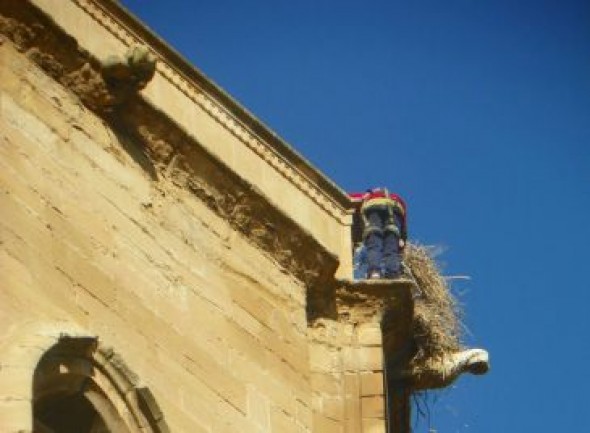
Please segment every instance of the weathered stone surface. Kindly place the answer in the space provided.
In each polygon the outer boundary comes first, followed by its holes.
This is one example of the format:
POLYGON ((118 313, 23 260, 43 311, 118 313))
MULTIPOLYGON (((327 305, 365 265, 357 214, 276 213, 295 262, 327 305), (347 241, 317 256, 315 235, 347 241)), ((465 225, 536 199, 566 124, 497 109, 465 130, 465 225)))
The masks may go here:
MULTIPOLYGON (((218 88, 185 64, 164 44, 127 17, 112 0, 63 0, 57 9, 53 0, 5 0, 0 5, 0 261, 0 431, 32 431, 31 405, 40 398, 32 384, 39 362, 64 336, 97 340, 97 349, 83 355, 84 375, 101 391, 89 395, 107 395, 125 424, 161 432, 336 432, 383 431, 383 355, 404 345, 411 302, 408 282, 357 283, 333 278, 350 276, 350 208, 340 190, 218 88), (144 90, 137 88, 122 100, 113 92, 112 81, 122 71, 101 67, 100 60, 142 42, 158 57, 152 80, 144 90), (388 312, 398 312, 396 325, 381 329, 388 312)), ((51 383, 72 372, 73 364, 59 361, 43 364, 51 383)))
MULTIPOLYGON (((17 322, 26 310, 26 319, 63 318, 74 321, 118 349, 143 378, 148 378, 164 413, 178 403, 178 395, 199 394, 193 404, 206 407, 208 398, 213 408, 199 422, 213 426, 216 416, 215 400, 231 406, 248 417, 247 377, 260 385, 259 395, 289 413, 296 414, 296 392, 308 393, 306 335, 290 325, 293 310, 304 310, 305 286, 277 268, 272 260, 240 235, 232 235, 232 227, 180 189, 165 182, 155 186, 122 147, 114 133, 108 141, 95 137, 99 121, 79 123, 92 116, 89 112, 74 120, 46 99, 46 92, 31 86, 24 101, 20 96, 21 71, 28 61, 7 43, 0 47, 2 65, 13 65, 2 69, 1 98, 0 193, 2 258, 3 309, 20 313, 0 316, 3 327, 17 322), (252 369, 231 369, 229 351, 237 350, 252 369), (170 379, 176 375, 179 380, 176 389, 170 389, 170 379), (32 311, 28 306, 33 298, 36 306, 32 311)), ((7 396, 26 389, 17 375, 12 376, 14 385, 1 391, 7 396)), ((171 411, 191 418, 195 408, 192 404, 171 411)), ((73 97, 66 92, 53 91, 66 102, 73 97)), ((171 428, 188 422, 181 418, 170 420, 171 428)))

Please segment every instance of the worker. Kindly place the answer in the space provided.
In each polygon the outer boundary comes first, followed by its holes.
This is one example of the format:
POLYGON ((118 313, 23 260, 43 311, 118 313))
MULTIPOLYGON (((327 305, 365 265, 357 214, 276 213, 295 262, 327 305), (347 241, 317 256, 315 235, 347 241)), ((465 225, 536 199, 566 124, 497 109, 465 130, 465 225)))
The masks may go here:
POLYGON ((363 225, 363 241, 367 264, 367 278, 371 279, 388 278, 394 278, 401 273, 401 256, 407 240, 406 205, 402 198, 396 194, 390 193, 384 188, 374 188, 362 193, 350 193, 349 197, 358 206, 363 225))

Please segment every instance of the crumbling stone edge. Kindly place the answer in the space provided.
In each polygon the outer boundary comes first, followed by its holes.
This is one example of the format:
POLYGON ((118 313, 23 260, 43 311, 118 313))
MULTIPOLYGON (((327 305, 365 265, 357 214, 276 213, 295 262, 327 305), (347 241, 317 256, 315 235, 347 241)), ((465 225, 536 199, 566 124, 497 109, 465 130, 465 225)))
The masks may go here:
MULTIPOLYGON (((271 204, 260 190, 237 175, 221 160, 207 151, 172 119, 142 98, 138 88, 134 91, 115 89, 105 81, 101 59, 96 59, 51 19, 27 0, 6 0, 0 4, 0 43, 10 40, 15 46, 54 79, 79 97, 85 106, 102 118, 116 134, 128 138, 148 162, 143 165, 155 182, 165 178, 178 187, 189 191, 258 247, 267 252, 287 271, 303 282, 309 289, 313 290, 332 278, 338 266, 338 258, 324 247, 308 232, 295 223, 289 216, 271 204)), ((112 53, 120 56, 125 53, 112 53)))

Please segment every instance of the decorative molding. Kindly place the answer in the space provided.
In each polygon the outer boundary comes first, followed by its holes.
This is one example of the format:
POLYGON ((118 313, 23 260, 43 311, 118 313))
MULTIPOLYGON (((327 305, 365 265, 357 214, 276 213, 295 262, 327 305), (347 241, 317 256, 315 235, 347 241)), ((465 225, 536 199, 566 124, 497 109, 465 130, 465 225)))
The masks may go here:
POLYGON ((117 22, 113 17, 102 8, 98 7, 92 0, 70 0, 78 6, 99 23, 113 35, 127 46, 131 46, 134 42, 137 43, 138 38, 134 36, 120 25, 117 22))
MULTIPOLYGON (((347 207, 342 199, 340 204, 332 197, 322 192, 314 182, 249 128, 245 126, 243 122, 195 82, 189 79, 181 72, 160 52, 156 52, 159 58, 157 66, 157 71, 189 99, 198 105, 222 126, 275 169, 279 173, 293 184, 338 221, 343 224, 347 223, 348 216, 347 207)), ((119 40, 128 46, 149 43, 114 18, 113 14, 97 1, 93 0, 70 0, 84 11, 119 40)), ((309 166, 311 170, 316 171, 313 167, 309 166)), ((316 172, 316 176, 323 176, 316 172)))
MULTIPOLYGON (((271 204, 259 189, 242 178, 224 162, 201 146, 174 121, 138 95, 132 95, 120 105, 111 104, 114 95, 102 76, 100 62, 78 46, 77 41, 57 26, 42 12, 21 0, 10 0, 0 4, 0 31, 16 44, 15 35, 30 32, 31 36, 17 47, 56 80, 77 95, 84 104, 109 124, 122 146, 151 177, 156 191, 168 184, 187 190, 196 196, 222 218, 259 248, 265 251, 287 271, 305 283, 312 291, 332 278, 338 266, 338 258, 279 208, 271 204), (2 25, 2 19, 10 21, 10 25, 2 25), (5 18, 1 13, 7 14, 14 17, 5 18), (20 28, 16 34, 13 28, 20 28)), ((268 159, 274 158, 266 146, 259 144, 268 159)), ((302 181, 300 176, 295 176, 295 181, 302 181)), ((287 167, 287 161, 278 161, 287 167)), ((316 195, 320 194, 316 187, 316 195)))

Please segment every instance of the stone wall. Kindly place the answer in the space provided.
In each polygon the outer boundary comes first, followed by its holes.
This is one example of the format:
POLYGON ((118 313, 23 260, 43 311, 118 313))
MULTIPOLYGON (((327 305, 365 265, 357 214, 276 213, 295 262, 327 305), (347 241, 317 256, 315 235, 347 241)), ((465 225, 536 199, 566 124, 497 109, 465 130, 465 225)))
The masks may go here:
POLYGON ((75 39, 77 44, 97 59, 124 52, 128 47, 137 44, 148 44, 158 58, 156 75, 142 94, 147 102, 156 106, 159 111, 175 121, 177 125, 210 154, 221 161, 248 183, 257 187, 272 204, 308 231, 326 248, 340 259, 342 277, 351 273, 351 252, 349 231, 351 216, 346 195, 295 151, 195 68, 189 65, 174 51, 140 24, 127 16, 121 20, 122 12, 114 0, 66 0, 57 4, 52 0, 30 0, 75 39))
MULTIPOLYGON (((0 6, 0 431, 50 433, 40 422, 34 424, 33 407, 52 393, 84 395, 107 424, 96 424, 92 432, 264 432, 381 433, 386 425, 381 317, 393 307, 407 313, 397 315, 407 323, 410 301, 398 297, 409 288, 356 288, 334 278, 350 276, 350 210, 341 191, 222 91, 179 60, 178 56, 109 0, 30 0, 6 0, 0 6), (119 106, 102 106, 96 95, 106 92, 99 70, 100 58, 123 51, 136 42, 147 43, 158 57, 157 74, 145 90, 119 106)), ((403 342, 407 334, 393 338, 403 342)))
MULTIPOLYGON (((304 288, 301 282, 282 271, 270 257, 252 245, 201 202, 164 179, 154 182, 128 153, 121 137, 6 41, 0 47, 0 212, 0 272, 2 284, 0 307, 1 347, 19 343, 10 336, 28 322, 74 324, 116 349, 137 374, 152 389, 173 431, 238 431, 278 431, 310 431, 311 395, 309 381, 304 288)), ((12 406, 22 398, 19 382, 11 389, 2 388, 1 404, 12 406)), ((0 423, 18 421, 10 409, 0 423)), ((0 366, 5 374, 17 366, 6 365, 0 357, 0 366)))

